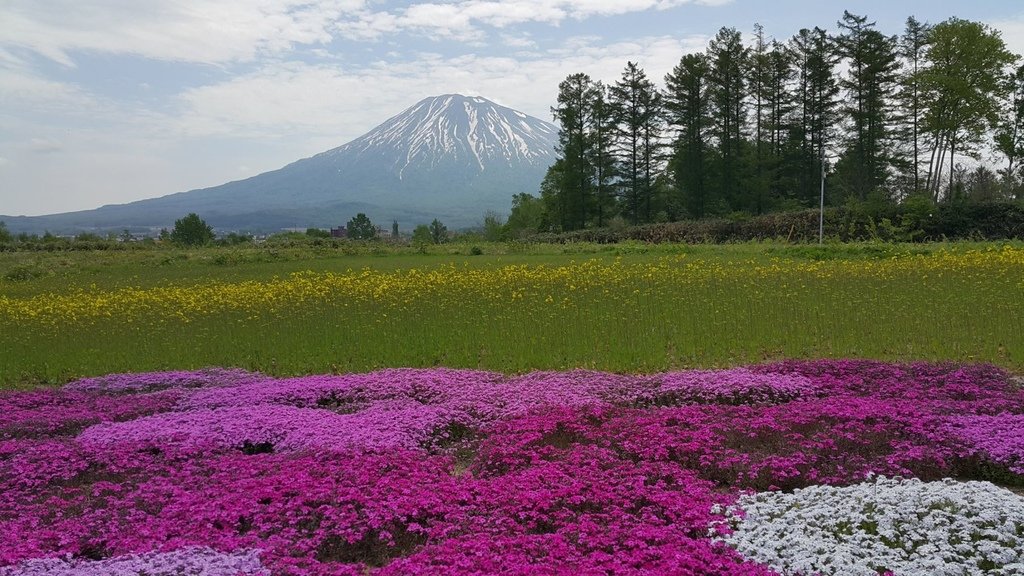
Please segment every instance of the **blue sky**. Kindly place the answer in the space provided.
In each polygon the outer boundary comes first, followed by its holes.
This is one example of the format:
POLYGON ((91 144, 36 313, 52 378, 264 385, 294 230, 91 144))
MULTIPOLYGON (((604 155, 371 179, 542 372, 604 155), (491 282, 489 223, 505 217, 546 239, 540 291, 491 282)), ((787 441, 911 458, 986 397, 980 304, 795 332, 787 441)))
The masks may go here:
POLYGON ((628 60, 637 61, 658 83, 684 53, 701 50, 722 25, 748 32, 760 22, 768 35, 785 40, 805 26, 833 28, 845 9, 870 17, 884 33, 899 34, 908 15, 934 23, 953 16, 986 22, 1000 31, 1013 52, 1024 54, 1024 3, 1019 0, 933 1, 695 0, 437 0, 421 3, 369 0, 1 0, 0 5, 0 214, 33 215, 86 209, 214 185, 251 176, 347 142, 424 97, 453 92, 482 96, 547 120, 561 79, 577 71, 613 83, 628 60))

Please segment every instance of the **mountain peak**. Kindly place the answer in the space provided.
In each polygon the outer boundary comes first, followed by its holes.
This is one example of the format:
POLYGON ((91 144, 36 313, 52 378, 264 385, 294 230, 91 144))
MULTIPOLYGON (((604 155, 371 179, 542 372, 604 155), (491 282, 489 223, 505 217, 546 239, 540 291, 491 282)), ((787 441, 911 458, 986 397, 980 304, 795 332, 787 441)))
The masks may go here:
POLYGON ((474 171, 483 171, 493 164, 513 165, 524 164, 549 166, 554 160, 557 128, 553 125, 479 96, 467 96, 459 94, 445 94, 424 99, 357 139, 324 154, 353 154, 391 157, 393 171, 401 178, 411 168, 427 168, 454 163, 474 171))

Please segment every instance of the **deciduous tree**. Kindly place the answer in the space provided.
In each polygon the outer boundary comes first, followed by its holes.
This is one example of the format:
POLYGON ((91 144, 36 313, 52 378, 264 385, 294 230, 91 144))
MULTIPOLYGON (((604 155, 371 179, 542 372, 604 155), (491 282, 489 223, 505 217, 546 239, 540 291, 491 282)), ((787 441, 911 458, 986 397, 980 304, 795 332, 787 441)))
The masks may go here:
POLYGON ((356 240, 370 240, 376 238, 377 234, 376 228, 368 217, 363 213, 359 213, 346 224, 346 233, 348 238, 356 240))
POLYGON ((207 244, 213 240, 215 235, 211 227, 195 213, 191 213, 180 219, 176 220, 173 228, 169 236, 170 240, 178 244, 189 246, 195 246, 207 244))
POLYGON ((1005 69, 1018 58, 1008 51, 999 33, 985 24, 955 18, 951 18, 935 26, 928 37, 930 41, 925 54, 926 65, 918 74, 923 106, 925 110, 923 129, 931 140, 926 187, 935 199, 940 198, 942 174, 948 163, 950 191, 955 181, 956 154, 972 155, 988 129, 997 124, 1001 99, 1006 94, 1005 69))

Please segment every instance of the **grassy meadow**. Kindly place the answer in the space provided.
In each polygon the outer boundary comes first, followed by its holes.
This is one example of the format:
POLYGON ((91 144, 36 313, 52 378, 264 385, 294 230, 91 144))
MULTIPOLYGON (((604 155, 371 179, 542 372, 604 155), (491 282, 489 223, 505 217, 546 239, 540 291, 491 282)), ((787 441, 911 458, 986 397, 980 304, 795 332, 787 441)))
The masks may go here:
POLYGON ((694 245, 531 245, 519 244, 439 245, 422 253, 414 248, 350 245, 285 248, 261 247, 46 253, 0 253, 0 386, 19 387, 115 372, 234 366, 276 375, 362 371, 385 367, 475 367, 513 373, 539 369, 588 368, 619 372, 653 372, 680 368, 730 366, 783 358, 861 358, 990 362, 1017 371, 1024 369, 1024 243, 960 243, 923 245, 863 244, 800 246, 776 244, 694 245))

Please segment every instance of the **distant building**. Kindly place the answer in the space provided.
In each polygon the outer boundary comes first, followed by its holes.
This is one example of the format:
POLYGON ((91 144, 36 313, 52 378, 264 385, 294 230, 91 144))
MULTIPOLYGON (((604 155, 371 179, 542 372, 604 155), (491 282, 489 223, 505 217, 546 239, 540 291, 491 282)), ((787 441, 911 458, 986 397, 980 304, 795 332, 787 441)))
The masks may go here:
POLYGON ((330 234, 332 238, 347 238, 347 231, 345 227, 340 227, 334 228, 333 226, 330 230, 330 234))

